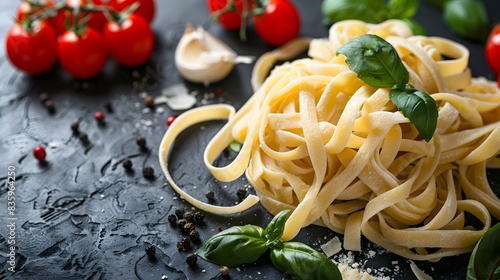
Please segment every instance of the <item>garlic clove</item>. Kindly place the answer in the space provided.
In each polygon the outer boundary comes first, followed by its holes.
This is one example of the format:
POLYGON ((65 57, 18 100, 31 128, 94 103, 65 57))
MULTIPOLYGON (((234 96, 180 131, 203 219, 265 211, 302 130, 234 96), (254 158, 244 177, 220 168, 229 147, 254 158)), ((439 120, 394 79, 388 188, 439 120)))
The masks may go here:
POLYGON ((207 84, 213 82, 219 81, 226 77, 233 69, 235 64, 240 63, 252 63, 254 58, 245 56, 238 56, 229 46, 200 27, 195 30, 191 24, 187 24, 185 31, 178 44, 175 51, 175 64, 182 77, 189 81, 199 83, 203 83, 207 84))

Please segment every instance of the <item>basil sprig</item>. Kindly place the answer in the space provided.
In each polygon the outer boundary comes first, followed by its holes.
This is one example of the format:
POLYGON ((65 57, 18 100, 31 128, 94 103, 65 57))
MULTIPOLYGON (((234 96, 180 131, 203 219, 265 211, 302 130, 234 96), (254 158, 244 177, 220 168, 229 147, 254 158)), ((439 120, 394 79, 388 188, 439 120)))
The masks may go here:
POLYGON ((482 237, 476 245, 471 255, 467 270, 467 280, 487 280, 500 279, 500 223, 498 223, 489 229, 482 237))
POLYGON ((291 275, 300 280, 316 279, 337 280, 341 280, 342 276, 334 263, 323 254, 305 244, 298 242, 282 242, 280 239, 283 234, 286 220, 289 210, 283 210, 275 216, 265 229, 254 225, 238 226, 234 226, 217 234, 212 237, 200 248, 196 251, 197 255, 206 260, 220 265, 231 266, 236 266, 242 264, 251 263, 255 261, 266 252, 270 250, 270 256, 273 264, 278 270, 291 275))
POLYGON ((352 71, 358 74, 358 78, 369 85, 380 88, 391 88, 389 98, 403 115, 409 119, 415 126, 424 139, 429 142, 436 130, 438 114, 437 106, 435 100, 426 93, 418 90, 409 83, 409 74, 393 46, 383 39, 376 35, 371 34, 367 34, 356 38, 338 49, 337 54, 343 54, 346 58, 346 62, 352 71))

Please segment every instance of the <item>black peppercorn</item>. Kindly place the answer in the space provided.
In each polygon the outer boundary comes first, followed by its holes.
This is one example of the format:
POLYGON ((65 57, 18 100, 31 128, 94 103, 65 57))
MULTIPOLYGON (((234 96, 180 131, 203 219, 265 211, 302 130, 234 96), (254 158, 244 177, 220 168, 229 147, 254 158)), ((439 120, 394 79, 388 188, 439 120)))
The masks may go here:
POLYGON ((192 253, 188 255, 186 261, 189 264, 187 265, 192 265, 196 264, 197 260, 197 255, 193 253, 192 253))
POLYGON ((146 139, 142 136, 140 136, 136 138, 136 142, 139 147, 143 149, 146 148, 146 139))
POLYGON ((187 222, 185 219, 178 219, 176 223, 178 228, 181 230, 182 230, 187 222))
POLYGON ((219 270, 222 276, 227 276, 229 273, 229 268, 227 266, 223 266, 219 268, 221 269, 219 270))
POLYGON ((239 188, 237 191, 237 195, 239 199, 243 200, 245 197, 247 193, 246 189, 242 188, 239 188))
POLYGON ((193 212, 189 211, 185 213, 184 212, 183 218, 190 222, 193 221, 193 214, 194 216, 193 212))
POLYGON ((144 102, 145 106, 150 107, 148 108, 153 108, 155 105, 154 97, 148 95, 144 98, 144 102))
POLYGON ((187 222, 183 227, 183 232, 188 233, 189 233, 195 229, 195 225, 193 223, 189 222, 187 222))
POLYGON ((71 128, 73 132, 77 133, 79 130, 79 124, 78 122, 74 122, 71 124, 71 128))
POLYGON ((154 170, 153 168, 148 166, 143 169, 143 174, 145 178, 150 179, 154 179, 154 170))
POLYGON ((43 103, 47 110, 51 113, 53 113, 55 110, 54 104, 51 100, 47 100, 43 103))
POLYGON ((214 192, 210 191, 206 194, 206 198, 209 200, 214 200, 215 197, 214 192))
POLYGON ((183 208, 178 208, 180 209, 176 209, 175 212, 176 216, 180 219, 182 219, 184 215, 185 211, 183 208))
POLYGON ((89 143, 88 135, 84 132, 80 132, 78 136, 78 137, 85 145, 89 143))
POLYGON ((113 112, 113 108, 111 102, 109 102, 109 101, 105 103, 104 106, 109 113, 112 113, 113 112))
POLYGON ((123 167, 127 170, 131 170, 132 166, 132 164, 131 160, 127 159, 128 160, 125 160, 122 164, 123 167))
POLYGON ((200 240, 200 235, 198 231, 196 230, 192 230, 189 234, 189 238, 194 242, 199 242, 200 240))
POLYGON ((172 224, 176 224, 177 220, 177 219, 176 215, 172 214, 169 214, 167 218, 170 223, 172 224))
POLYGON ((155 246, 151 245, 150 245, 145 248, 146 254, 147 254, 149 258, 153 258, 155 257, 155 253, 156 249, 155 246))
POLYGON ((203 213, 199 212, 195 212, 193 216, 193 220, 197 223, 202 223, 204 221, 205 215, 203 213))
POLYGON ((44 103, 50 99, 48 94, 47 93, 43 93, 39 95, 39 100, 43 103, 44 103))
POLYGON ((191 248, 191 243, 189 238, 185 237, 182 240, 183 249, 186 250, 192 249, 191 248))

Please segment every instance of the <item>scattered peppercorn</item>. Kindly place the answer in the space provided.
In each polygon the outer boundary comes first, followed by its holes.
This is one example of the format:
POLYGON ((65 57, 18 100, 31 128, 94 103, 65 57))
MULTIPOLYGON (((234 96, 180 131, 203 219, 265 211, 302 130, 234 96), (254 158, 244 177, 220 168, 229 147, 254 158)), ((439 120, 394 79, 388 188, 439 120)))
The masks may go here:
POLYGON ((142 136, 140 136, 136 138, 136 143, 140 148, 145 149, 146 147, 146 139, 142 136))
POLYGON ((188 233, 188 234, 195 229, 195 225, 193 223, 189 222, 187 222, 184 226, 182 230, 184 233, 188 233))
POLYGON ((44 103, 48 100, 50 99, 48 94, 46 93, 41 93, 39 96, 39 100, 43 103, 44 103))
POLYGON ((148 179, 154 179, 154 169, 152 167, 148 166, 143 169, 143 176, 148 179))
POLYGON ((123 161, 122 166, 127 170, 131 170, 133 165, 131 161, 132 160, 126 159, 128 160, 123 161))
POLYGON ((55 112, 55 108, 54 103, 50 100, 45 100, 47 101, 43 101, 45 102, 43 103, 45 107, 50 113, 54 113, 55 112))
POLYGON ((192 253, 188 255, 186 261, 190 266, 195 265, 197 261, 197 255, 193 253, 192 253))
POLYGON ((39 145, 34 148, 33 153, 34 157, 39 161, 43 162, 44 161, 46 157, 46 153, 45 149, 41 146, 39 145))
POLYGON ((179 208, 175 210, 175 213, 178 218, 181 219, 183 218, 185 211, 183 208, 179 208))
POLYGON ((227 276, 229 273, 229 268, 226 266, 221 266, 219 272, 220 270, 221 275, 223 276, 227 276))
POLYGON ((194 242, 199 242, 200 240, 200 235, 198 231, 196 230, 192 230, 189 234, 189 238, 194 242))
POLYGON ((173 214, 169 214, 167 218, 170 223, 172 224, 176 224, 177 220, 177 216, 173 214))
POLYGON ((185 237, 182 240, 183 249, 186 250, 192 249, 191 248, 191 243, 189 238, 185 237))
POLYGON ((79 132, 79 123, 77 122, 73 122, 71 125, 71 127, 72 131, 76 133, 79 132))
POLYGON ((151 245, 150 245, 145 248, 146 254, 147 254, 149 258, 155 258, 155 254, 156 250, 155 246, 151 245))
POLYGON ((175 121, 175 117, 173 116, 169 116, 171 117, 168 117, 166 122, 167 126, 169 126, 175 121))
POLYGON ((113 112, 113 108, 111 102, 110 103, 109 101, 105 103, 104 106, 106 110, 110 113, 111 113, 113 112))
POLYGON ((177 249, 180 249, 178 250, 183 249, 183 245, 182 241, 177 242, 177 246, 176 244, 177 249))
POLYGON ((203 213, 199 212, 195 212, 193 216, 193 218, 194 222, 198 223, 202 223, 204 221, 205 215, 203 213))
POLYGON ((81 141, 85 143, 88 143, 88 135, 84 132, 80 132, 78 136, 81 141))
POLYGON ((102 122, 104 121, 105 117, 104 113, 103 113, 99 111, 97 112, 95 112, 94 115, 95 120, 101 123, 102 122))
POLYGON ((181 230, 182 230, 187 222, 185 219, 178 219, 176 223, 178 228, 181 230))
POLYGON ((209 191, 206 195, 206 197, 208 200, 213 201, 215 199, 215 195, 213 191, 209 191))
POLYGON ((246 189, 244 188, 239 188, 237 191, 237 195, 240 200, 243 200, 245 197, 247 193, 246 189))
POLYGON ((218 230, 219 232, 223 231, 223 230, 222 226, 218 226, 218 230))
POLYGON ((224 90, 221 88, 219 87, 215 89, 215 93, 219 96, 223 94, 224 90))
POLYGON ((189 222, 193 221, 193 214, 194 216, 193 212, 189 211, 187 212, 185 212, 183 216, 183 218, 187 220, 189 222))
POLYGON ((153 97, 149 95, 144 98, 144 102, 145 106, 150 107, 148 108, 153 108, 155 105, 154 97, 153 97))

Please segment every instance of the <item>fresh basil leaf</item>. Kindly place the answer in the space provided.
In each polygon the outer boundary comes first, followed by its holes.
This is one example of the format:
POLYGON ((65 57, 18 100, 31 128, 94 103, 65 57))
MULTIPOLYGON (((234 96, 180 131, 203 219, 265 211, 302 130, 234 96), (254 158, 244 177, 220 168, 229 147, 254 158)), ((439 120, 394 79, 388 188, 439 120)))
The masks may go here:
POLYGON ((429 142, 433 135, 436 129, 438 114, 437 105, 434 99, 426 93, 415 89, 412 85, 407 84, 404 88, 399 85, 394 86, 389 93, 389 98, 394 104, 403 114, 406 117, 414 124, 416 128, 425 140, 429 142))
POLYGON ((270 254, 271 260, 273 264, 278 270, 291 275, 300 280, 314 279, 331 280, 341 280, 342 276, 337 267, 332 261, 323 254, 302 243, 296 242, 284 242, 282 248, 277 248, 271 249, 270 254))
POLYGON ((268 225, 265 230, 264 232, 265 236, 267 239, 267 246, 272 248, 273 247, 280 244, 279 240, 283 234, 287 217, 288 214, 290 210, 287 209, 280 212, 276 215, 268 225))
POLYGON ((234 266, 247 263, 251 263, 255 261, 263 254, 267 251, 266 243, 266 239, 264 236, 264 230, 260 227, 252 225, 246 225, 244 226, 235 226, 225 230, 213 236, 200 248, 196 252, 198 256, 208 261, 221 265, 234 266))
POLYGON ((389 19, 389 12, 385 4, 385 0, 324 0, 322 3, 323 24, 330 25, 341 20, 354 19, 361 20, 370 23, 379 23, 389 19))
POLYGON ((228 148, 232 151, 236 153, 239 153, 241 149, 242 144, 235 140, 234 140, 229 144, 228 148))
POLYGON ((415 20, 408 18, 406 18, 402 20, 409 26, 412 31, 414 35, 419 35, 426 36, 426 32, 422 26, 417 22, 415 20))
POLYGON ((467 280, 475 280, 500 279, 500 223, 498 223, 489 229, 482 237, 476 245, 471 255, 468 266, 467 275, 467 280))
POLYGON ((389 11, 391 18, 403 19, 406 18, 412 18, 415 14, 418 8, 419 2, 419 0, 389 0, 389 2, 387 3, 389 11))
POLYGON ((488 35, 489 28, 488 25, 488 16, 483 3, 477 0, 450 0, 445 7, 443 15, 446 23, 453 33, 461 37, 481 42, 485 42, 488 35))
POLYGON ((376 35, 371 34, 367 34, 358 37, 339 48, 337 52, 346 56, 346 62, 352 71, 356 72, 362 81, 372 86, 380 88, 389 88, 396 84, 406 84, 409 80, 409 74, 402 62, 397 52, 394 47, 383 39, 376 35))

